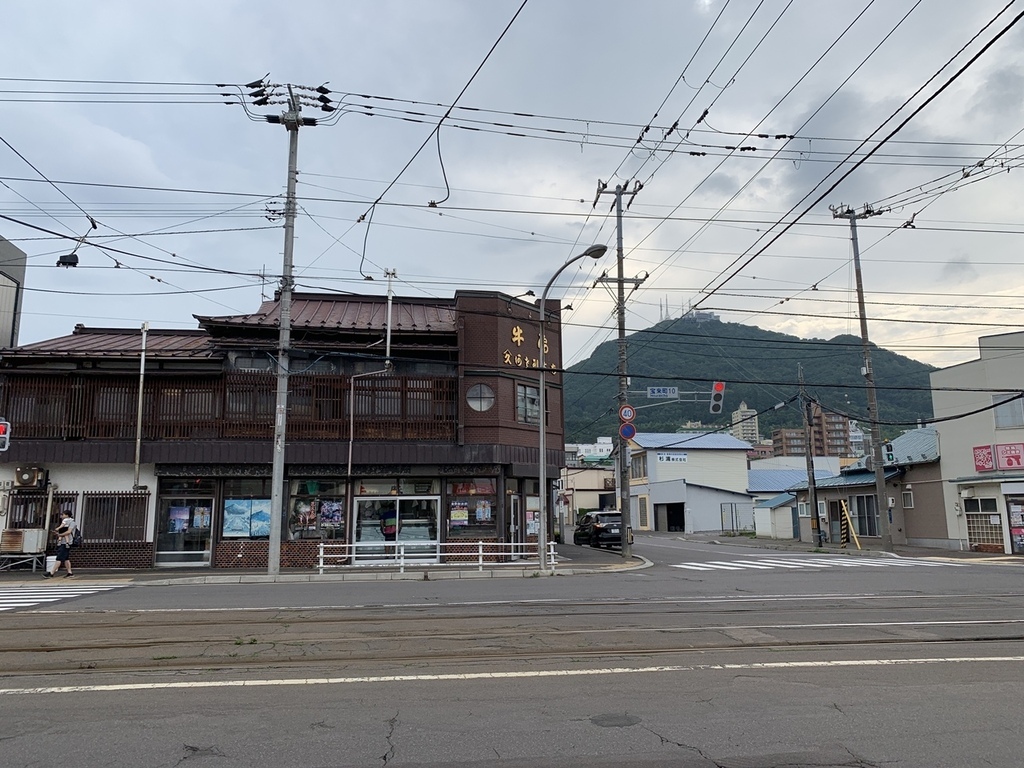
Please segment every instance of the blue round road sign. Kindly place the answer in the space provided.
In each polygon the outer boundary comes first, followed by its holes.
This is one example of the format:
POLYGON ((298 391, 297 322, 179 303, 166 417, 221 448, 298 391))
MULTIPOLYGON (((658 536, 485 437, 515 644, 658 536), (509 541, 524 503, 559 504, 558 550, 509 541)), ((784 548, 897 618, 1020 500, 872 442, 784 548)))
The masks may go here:
POLYGON ((619 435, 626 440, 631 439, 635 437, 637 433, 636 427, 631 423, 626 423, 620 424, 619 435))

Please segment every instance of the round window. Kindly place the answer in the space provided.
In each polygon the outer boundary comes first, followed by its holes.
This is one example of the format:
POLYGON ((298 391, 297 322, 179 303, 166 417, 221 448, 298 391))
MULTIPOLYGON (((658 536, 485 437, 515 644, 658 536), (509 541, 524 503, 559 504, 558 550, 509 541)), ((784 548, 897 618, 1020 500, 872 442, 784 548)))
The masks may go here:
POLYGON ((474 410, 480 412, 488 411, 494 405, 495 399, 495 394, 492 388, 485 384, 475 384, 468 389, 467 396, 467 404, 474 410))

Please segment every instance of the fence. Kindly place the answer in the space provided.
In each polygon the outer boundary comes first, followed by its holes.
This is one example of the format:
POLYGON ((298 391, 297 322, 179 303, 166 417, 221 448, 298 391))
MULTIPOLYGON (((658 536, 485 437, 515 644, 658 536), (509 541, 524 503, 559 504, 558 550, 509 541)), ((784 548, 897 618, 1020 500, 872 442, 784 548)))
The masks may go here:
MULTIPOLYGON (((496 566, 540 566, 537 545, 530 543, 465 542, 416 541, 369 545, 362 543, 349 544, 321 542, 319 546, 317 569, 321 576, 326 570, 368 567, 398 567, 400 573, 404 573, 407 567, 463 567, 474 564, 481 573, 485 564, 496 566)), ((556 563, 555 542, 548 542, 547 570, 553 571, 556 563)))

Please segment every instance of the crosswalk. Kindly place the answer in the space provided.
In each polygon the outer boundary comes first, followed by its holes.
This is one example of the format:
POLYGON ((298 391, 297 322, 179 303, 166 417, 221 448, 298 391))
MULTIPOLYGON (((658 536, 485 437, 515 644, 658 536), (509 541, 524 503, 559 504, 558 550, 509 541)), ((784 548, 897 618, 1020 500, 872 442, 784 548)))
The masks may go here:
POLYGON ((962 567, 969 564, 943 561, 936 562, 913 559, 850 557, 839 557, 763 558, 720 561, 708 561, 671 564, 671 567, 694 571, 746 571, 750 572, 772 570, 853 569, 939 567, 962 567))
POLYGON ((60 584, 24 585, 5 587, 0 588, 0 612, 26 608, 94 594, 111 590, 126 586, 125 584, 97 585, 81 584, 60 584))

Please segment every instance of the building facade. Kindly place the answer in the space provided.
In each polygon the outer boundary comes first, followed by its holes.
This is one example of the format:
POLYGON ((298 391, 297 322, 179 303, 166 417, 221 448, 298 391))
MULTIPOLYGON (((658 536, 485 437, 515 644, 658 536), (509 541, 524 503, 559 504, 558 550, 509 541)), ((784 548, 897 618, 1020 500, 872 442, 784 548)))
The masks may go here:
MULTIPOLYGON (((559 309, 549 301, 545 338, 541 341, 536 306, 495 292, 459 291, 449 300, 295 293, 293 300, 282 519, 281 566, 311 567, 321 542, 344 543, 350 553, 387 556, 398 542, 428 558, 440 556, 438 544, 534 541, 539 527, 539 428, 546 422, 546 478, 557 479, 564 464, 559 309), (545 398, 538 390, 538 349, 546 344, 545 398)), ((0 476, 5 475, 3 528, 41 528, 67 508, 79 518, 86 544, 75 556, 79 567, 139 567, 154 566, 267 567, 269 547, 279 305, 275 297, 245 316, 197 317, 200 329, 188 331, 75 328, 72 334, 7 351, 0 365, 0 414, 13 424, 10 451, 0 454, 0 476)))
POLYGON ((944 484, 943 509, 949 530, 971 550, 1024 555, 1024 408, 1021 397, 1021 382, 1024 378, 1024 331, 980 337, 978 359, 931 373, 932 399, 940 440, 944 448, 942 457, 944 484))
POLYGON ((750 445, 727 434, 711 433, 639 433, 630 442, 630 489, 632 522, 638 530, 695 532, 729 530, 753 530, 753 501, 747 490, 748 479, 746 453, 750 445))

